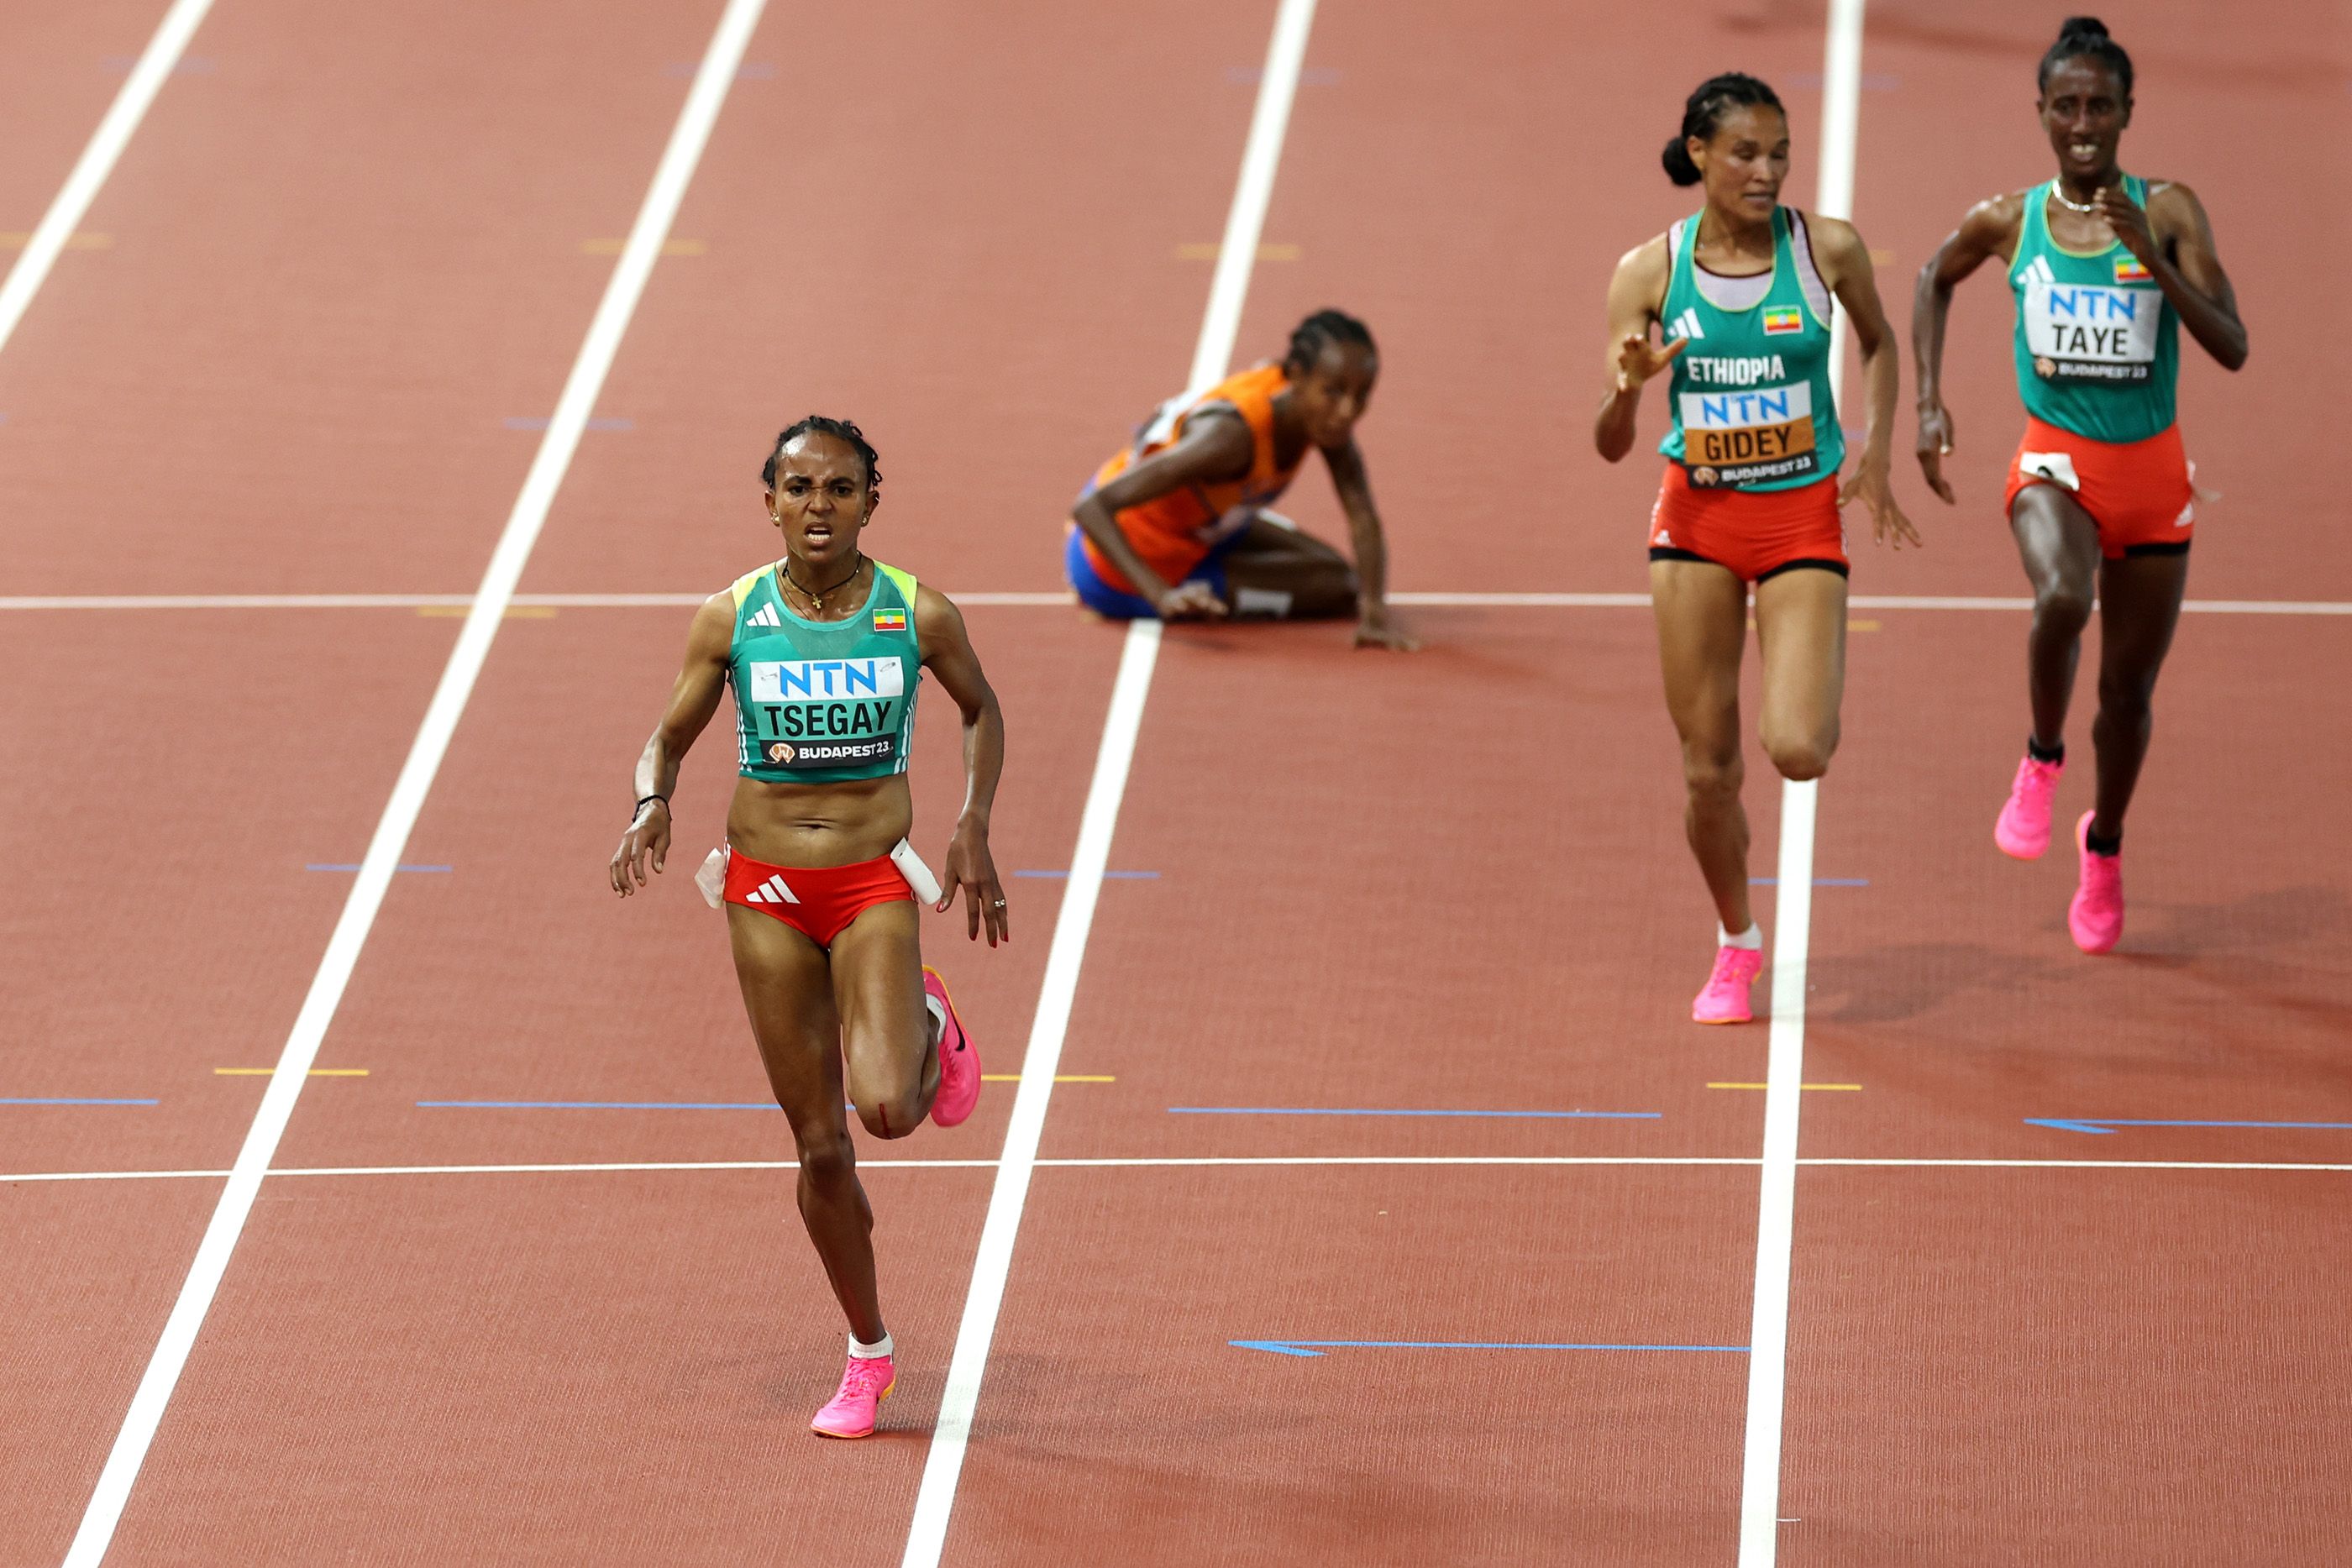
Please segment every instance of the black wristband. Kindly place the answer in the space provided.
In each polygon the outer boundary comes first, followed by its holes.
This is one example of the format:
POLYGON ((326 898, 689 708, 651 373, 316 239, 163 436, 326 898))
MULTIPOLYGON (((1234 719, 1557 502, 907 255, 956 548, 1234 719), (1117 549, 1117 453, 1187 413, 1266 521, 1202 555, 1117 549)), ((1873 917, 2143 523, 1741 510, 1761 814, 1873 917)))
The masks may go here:
POLYGON ((667 797, 660 794, 654 794, 638 799, 633 810, 633 817, 642 811, 646 804, 649 801, 659 800, 667 810, 669 803, 667 797))

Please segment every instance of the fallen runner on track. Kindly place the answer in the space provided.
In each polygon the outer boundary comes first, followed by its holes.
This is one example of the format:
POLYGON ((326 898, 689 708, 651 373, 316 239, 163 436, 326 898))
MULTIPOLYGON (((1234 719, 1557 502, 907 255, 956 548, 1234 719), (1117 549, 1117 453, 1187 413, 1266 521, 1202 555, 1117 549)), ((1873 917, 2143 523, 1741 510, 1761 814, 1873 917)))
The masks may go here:
POLYGON ((1736 72, 1706 81, 1686 101, 1681 132, 1664 147, 1664 169, 1677 185, 1703 185, 1704 208, 1622 257, 1609 287, 1608 392, 1595 419, 1596 447, 1612 463, 1631 451, 1643 384, 1670 371, 1668 464, 1648 525, 1651 584, 1668 707, 1682 742, 1688 840, 1719 914, 1717 955, 1691 1014, 1701 1024, 1743 1023, 1752 1019, 1750 987, 1762 967, 1761 936, 1750 912, 1738 696, 1750 583, 1762 663, 1760 741, 1778 771, 1790 781, 1822 778, 1838 744, 1845 654, 1847 564, 1841 507, 1857 498, 1868 506, 1880 543, 1919 542, 1889 488, 1892 429, 1898 375, 1895 344, 1879 301, 1866 246, 1850 224, 1779 204, 1790 155, 1786 116, 1770 87, 1736 72), (1869 425, 1856 472, 1840 487, 1845 442, 1831 391, 1832 297, 1845 305, 1866 380, 1869 425))
POLYGON ((1992 836, 2003 853, 2035 860, 2046 850, 2065 752, 2063 735, 2084 630, 2096 598, 2102 619, 2095 806, 2075 822, 2079 884, 2069 906, 2069 932, 2085 954, 2112 950, 2125 924, 2119 860, 2123 826, 2152 733, 2152 694, 2182 608, 2196 494, 2176 418, 2179 324, 2229 371, 2245 364, 2249 341, 2200 202, 2186 185, 2124 174, 2117 162, 2120 136, 2132 119, 2131 60, 2095 17, 2070 17, 2040 64, 2038 111, 2059 163, 2053 181, 1977 204, 1920 271, 1913 325, 1920 381, 1917 454, 1929 486, 1948 504, 1956 498, 1940 465, 1955 437, 1939 390, 1943 337, 1953 289, 1988 259, 2000 259, 2016 297, 2015 369, 2028 428, 2007 480, 2006 510, 2035 600, 2026 658, 2032 727, 1992 836))
POLYGON ((1065 571, 1083 605, 1111 619, 1357 619, 1356 646, 1398 650, 1418 647, 1385 601, 1386 552, 1382 528, 1353 431, 1368 405, 1379 371, 1377 353, 1368 328, 1340 311, 1323 310, 1308 318, 1293 333, 1285 358, 1233 375, 1198 396, 1164 402, 1137 432, 1130 444, 1104 465, 1075 502, 1066 541, 1065 571), (1320 452, 1351 528, 1355 562, 1268 509, 1294 481, 1311 447, 1320 452))
POLYGON ((963 891, 971 938, 1009 939, 1007 904, 989 849, 989 820, 1003 763, 1003 716, 953 603, 903 571, 866 558, 859 546, 881 483, 874 452, 855 424, 812 415, 782 432, 762 472, 771 519, 783 535, 784 559, 745 576, 698 609, 670 703, 635 768, 636 813, 608 866, 612 885, 625 897, 662 869, 672 834, 668 801, 685 756, 733 686, 740 775, 729 815, 722 883, 734 960, 755 1040, 797 1146, 799 1210, 849 1323, 848 1362, 838 1391, 811 1423, 821 1436, 860 1438, 873 1431, 877 1404, 894 1385, 893 1344, 878 1304, 870 1207, 856 1176, 844 1100, 877 1138, 904 1138, 926 1119, 951 1127, 971 1115, 982 1089, 982 1064, 938 975, 920 961, 917 886, 944 912, 963 891), (944 894, 905 843, 913 821, 907 771, 919 671, 928 670, 962 713, 968 775, 967 800, 944 862, 944 894))

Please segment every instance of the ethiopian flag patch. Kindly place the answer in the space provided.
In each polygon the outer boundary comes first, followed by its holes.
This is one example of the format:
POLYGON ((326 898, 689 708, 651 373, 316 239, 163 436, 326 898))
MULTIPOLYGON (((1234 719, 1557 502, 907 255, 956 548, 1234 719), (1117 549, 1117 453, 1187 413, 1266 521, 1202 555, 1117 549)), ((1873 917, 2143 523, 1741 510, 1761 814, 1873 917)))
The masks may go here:
POLYGON ((1768 335, 1778 335, 1802 331, 1802 319, 1801 311, 1796 308, 1767 308, 1762 314, 1763 331, 1768 335))
POLYGON ((907 614, 904 609, 877 609, 873 612, 873 626, 877 632, 905 632, 907 628, 907 614))
POLYGON ((2118 285, 2150 282, 2153 278, 2149 267, 2127 254, 2115 258, 2113 265, 2114 281, 2118 285))

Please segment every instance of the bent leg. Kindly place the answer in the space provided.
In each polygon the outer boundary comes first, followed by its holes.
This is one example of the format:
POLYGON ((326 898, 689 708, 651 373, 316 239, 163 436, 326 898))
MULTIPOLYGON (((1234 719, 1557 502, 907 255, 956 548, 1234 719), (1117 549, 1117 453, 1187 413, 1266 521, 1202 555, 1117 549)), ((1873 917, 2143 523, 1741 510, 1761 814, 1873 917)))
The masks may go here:
POLYGON ((2099 710, 2092 730, 2097 760, 2097 782, 2092 831, 2105 841, 2119 838, 2152 734, 2152 694, 2177 626, 2186 584, 2188 556, 2181 553, 2131 557, 2105 561, 2102 576, 2102 660, 2099 682, 2099 710))
POLYGON ((1734 572, 1708 561, 1663 560, 1651 562, 1652 591, 1667 706, 1680 739, 1686 791, 1685 834, 1726 930, 1737 934, 1752 925, 1748 880, 1748 825, 1740 799, 1743 768, 1739 747, 1738 680, 1745 639, 1746 587, 1734 572))
POLYGON ((1353 567, 1338 549, 1307 533, 1269 521, 1261 514, 1222 555, 1228 602, 1237 615, 1267 614, 1285 619, 1332 619, 1354 616, 1359 605, 1359 582, 1353 567))
POLYGON ((825 953, 800 931, 757 911, 732 904, 728 907, 731 946, 750 1021, 775 1097, 792 1126, 799 1163, 798 1202, 803 1223, 855 1335, 867 1343, 878 1343, 887 1333, 880 1312, 871 1238, 873 1215, 856 1174, 856 1157, 845 1121, 840 1047, 841 1032, 825 953))
POLYGON ((846 1064, 848 1094, 866 1127, 877 1137, 893 1140, 911 1134, 927 1116, 939 1087, 939 1060, 924 989, 919 938, 919 904, 898 900, 866 908, 834 939, 831 957, 833 992, 841 1024, 842 1053, 846 1064))
POLYGON ((1759 739, 1779 773, 1791 781, 1815 780, 1824 774, 1838 745, 1845 656, 1847 579, 1835 571, 1801 567, 1779 572, 1756 584, 1755 607, 1763 666, 1759 739))
POLYGON ((2054 754, 2061 747, 2078 663, 2081 636, 2091 612, 2101 557, 2096 524, 2066 490, 2050 483, 2034 483, 2020 490, 2011 509, 2011 527, 2033 596, 2034 607, 2028 645, 2028 671, 2033 740, 2043 751, 2054 754))

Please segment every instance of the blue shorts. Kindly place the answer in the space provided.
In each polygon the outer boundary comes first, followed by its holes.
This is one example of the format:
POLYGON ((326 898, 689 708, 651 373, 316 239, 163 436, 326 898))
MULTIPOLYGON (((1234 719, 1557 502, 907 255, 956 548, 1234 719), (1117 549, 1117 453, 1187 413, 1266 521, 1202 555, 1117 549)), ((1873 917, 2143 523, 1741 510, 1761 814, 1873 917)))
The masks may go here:
MULTIPOLYGON (((1155 606, 1139 594, 1116 589, 1105 581, 1095 569, 1083 546, 1084 531, 1073 526, 1068 529, 1065 556, 1066 574, 1081 602, 1094 612, 1108 618, 1128 620, 1158 618, 1155 606)), ((1231 598, 1223 558, 1244 536, 1237 533, 1220 542, 1183 580, 1205 583, 1221 599, 1231 598)))

